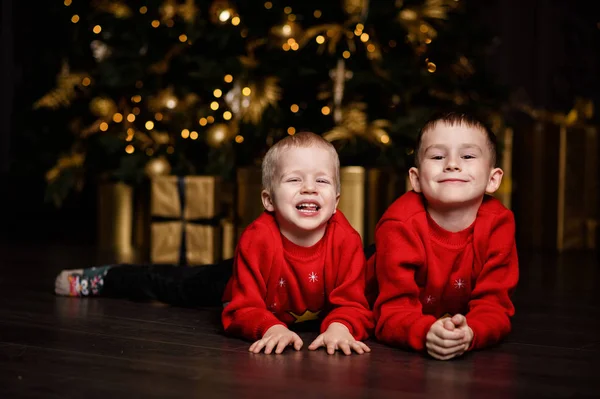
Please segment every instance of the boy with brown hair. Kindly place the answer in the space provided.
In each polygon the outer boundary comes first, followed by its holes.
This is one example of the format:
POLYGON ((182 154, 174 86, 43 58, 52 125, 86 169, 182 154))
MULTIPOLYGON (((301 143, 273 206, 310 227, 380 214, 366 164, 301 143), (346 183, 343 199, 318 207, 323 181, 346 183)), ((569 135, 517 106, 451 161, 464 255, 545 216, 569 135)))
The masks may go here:
POLYGON ((416 166, 410 169, 409 176, 413 189, 396 200, 383 215, 376 228, 376 251, 375 260, 379 294, 374 306, 376 321, 376 338, 388 344, 426 352, 436 359, 445 360, 464 354, 468 350, 482 348, 496 343, 510 332, 514 307, 510 298, 518 280, 518 262, 515 241, 514 215, 497 200, 485 194, 497 191, 504 173, 496 166, 496 140, 494 134, 480 121, 466 114, 452 112, 437 115, 428 121, 421 130, 415 152, 416 166))

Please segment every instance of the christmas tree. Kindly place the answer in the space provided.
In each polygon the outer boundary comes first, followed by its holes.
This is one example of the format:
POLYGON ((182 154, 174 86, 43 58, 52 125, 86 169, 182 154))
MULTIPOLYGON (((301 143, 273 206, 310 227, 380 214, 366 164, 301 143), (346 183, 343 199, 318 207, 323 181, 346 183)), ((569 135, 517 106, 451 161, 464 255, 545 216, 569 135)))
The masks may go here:
POLYGON ((160 174, 219 174, 230 180, 237 167, 256 164, 272 143, 283 136, 304 130, 315 131, 334 143, 339 150, 342 165, 389 167, 405 172, 418 128, 430 111, 449 104, 467 107, 474 103, 497 117, 505 95, 493 83, 483 64, 490 49, 490 38, 477 31, 473 8, 459 0, 426 0, 379 2, 365 0, 319 1, 148 0, 144 2, 100 0, 88 1, 64 0, 64 23, 72 26, 71 50, 57 79, 57 87, 35 103, 34 108, 67 109, 71 144, 47 173, 48 197, 58 204, 73 190, 94 177, 136 184, 148 176, 160 174))

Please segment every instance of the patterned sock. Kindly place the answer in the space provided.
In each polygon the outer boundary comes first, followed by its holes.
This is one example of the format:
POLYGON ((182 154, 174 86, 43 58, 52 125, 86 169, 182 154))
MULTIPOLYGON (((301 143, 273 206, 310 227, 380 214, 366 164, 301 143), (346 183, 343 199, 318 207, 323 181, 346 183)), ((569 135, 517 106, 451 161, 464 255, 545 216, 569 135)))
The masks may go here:
POLYGON ((105 266, 101 267, 95 267, 83 269, 83 274, 72 274, 68 277, 69 283, 69 296, 95 296, 100 295, 104 284, 104 278, 108 271, 113 266, 105 266))

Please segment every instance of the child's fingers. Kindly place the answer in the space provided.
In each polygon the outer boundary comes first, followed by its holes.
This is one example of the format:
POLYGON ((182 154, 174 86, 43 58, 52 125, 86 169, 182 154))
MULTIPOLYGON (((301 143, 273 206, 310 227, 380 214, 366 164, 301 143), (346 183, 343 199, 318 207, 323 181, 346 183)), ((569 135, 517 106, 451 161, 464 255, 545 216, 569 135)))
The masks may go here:
POLYGON ((445 329, 440 329, 439 331, 435 331, 435 336, 436 336, 443 340, 450 340, 448 341, 457 340, 463 340, 465 336, 465 332, 462 330, 458 329, 448 330, 444 328, 445 329))
POLYGON ((266 354, 270 354, 278 343, 280 339, 280 336, 276 336, 278 337, 272 337, 268 339, 264 346, 264 353, 266 354))
MULTIPOLYGON (((343 341, 339 341, 337 345, 338 349, 342 351, 345 355, 351 355, 352 353, 352 349, 351 349, 349 341, 345 340, 341 340, 343 341)), ((332 354, 334 353, 329 353, 332 354)))
POLYGON ((248 351, 250 352, 254 352, 255 349, 258 344, 256 343, 259 341, 255 341, 249 348, 248 351))
POLYGON ((297 350, 297 351, 301 349, 303 345, 303 341, 302 340, 299 336, 295 335, 294 339, 293 344, 294 349, 297 350))
POLYGON ((451 347, 445 347, 429 341, 426 345, 428 353, 437 359, 442 360, 446 360, 450 358, 458 355, 464 353, 464 345, 459 345, 451 347))
POLYGON ((358 354, 363 354, 366 352, 370 351, 370 349, 363 343, 359 341, 356 341, 352 343, 352 349, 358 354))
POLYGON ((452 323, 457 327, 462 327, 460 326, 466 325, 466 317, 461 314, 455 314, 451 319, 452 323))
POLYGON ((446 330, 452 331, 455 329, 455 325, 451 318, 447 318, 443 320, 443 325, 446 330))
POLYGON ((315 350, 325 345, 324 344, 323 334, 321 334, 309 345, 308 349, 311 350, 315 350))
POLYGON ((264 338, 257 341, 256 341, 250 346, 249 351, 255 353, 260 353, 260 352, 263 348, 265 345, 267 341, 268 343, 269 338, 264 338))
POLYGON ((284 351, 287 346, 291 345, 293 341, 293 337, 292 336, 286 337, 288 336, 284 337, 281 337, 278 342, 275 351, 276 354, 280 354, 284 351))
POLYGON ((328 342, 326 345, 326 350, 328 354, 332 355, 335 353, 336 347, 336 342, 328 342))
POLYGON ((371 352, 371 351, 370 347, 366 345, 366 344, 360 341, 356 341, 356 345, 358 345, 363 351, 367 353, 371 352))
POLYGON ((428 354, 434 358, 438 360, 448 360, 458 356, 458 354, 454 353, 446 355, 441 354, 433 351, 428 351, 428 354))
POLYGON ((451 349, 456 348, 463 347, 465 343, 463 339, 445 339, 439 336, 433 335, 427 337, 426 344, 428 348, 431 346, 439 348, 451 349))

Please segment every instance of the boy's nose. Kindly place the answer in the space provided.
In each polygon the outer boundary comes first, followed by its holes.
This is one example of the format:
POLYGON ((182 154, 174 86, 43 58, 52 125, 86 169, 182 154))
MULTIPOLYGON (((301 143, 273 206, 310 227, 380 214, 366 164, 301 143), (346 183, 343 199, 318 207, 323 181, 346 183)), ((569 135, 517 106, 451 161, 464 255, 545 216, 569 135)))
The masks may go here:
POLYGON ((316 192, 316 188, 314 183, 310 181, 305 181, 302 187, 302 192, 305 193, 314 193, 316 192))
POLYGON ((448 159, 448 161, 445 168, 445 171, 460 171, 461 168, 460 167, 459 163, 457 162, 453 159, 448 159))

